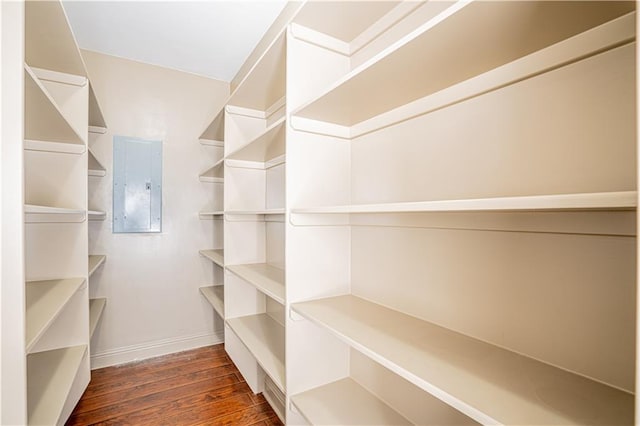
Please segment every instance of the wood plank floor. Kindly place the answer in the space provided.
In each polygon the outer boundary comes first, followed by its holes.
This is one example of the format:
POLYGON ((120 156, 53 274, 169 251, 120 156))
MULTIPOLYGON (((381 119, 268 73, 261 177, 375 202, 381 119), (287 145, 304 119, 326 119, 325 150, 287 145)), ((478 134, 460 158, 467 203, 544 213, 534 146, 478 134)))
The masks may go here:
POLYGON ((273 426, 282 424, 262 395, 254 395, 224 350, 223 345, 215 345, 124 365, 93 370, 90 384, 66 424, 71 425, 218 425, 273 426))

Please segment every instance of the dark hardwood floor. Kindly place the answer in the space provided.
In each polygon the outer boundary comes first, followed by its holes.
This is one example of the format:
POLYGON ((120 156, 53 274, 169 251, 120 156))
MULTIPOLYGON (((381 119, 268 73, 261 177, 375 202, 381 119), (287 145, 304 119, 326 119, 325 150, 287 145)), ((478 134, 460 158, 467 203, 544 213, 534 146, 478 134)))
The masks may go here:
POLYGON ((93 370, 90 384, 66 424, 73 425, 217 425, 274 426, 282 424, 262 395, 254 395, 224 350, 223 345, 215 345, 124 365, 93 370))

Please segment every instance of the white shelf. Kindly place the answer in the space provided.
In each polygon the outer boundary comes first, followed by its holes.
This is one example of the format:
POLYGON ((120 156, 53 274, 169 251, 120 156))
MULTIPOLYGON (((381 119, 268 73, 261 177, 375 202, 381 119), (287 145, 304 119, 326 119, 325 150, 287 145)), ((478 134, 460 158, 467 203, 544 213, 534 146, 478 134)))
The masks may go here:
POLYGON ((579 2, 564 4, 557 2, 471 2, 459 1, 349 73, 317 97, 294 111, 292 115, 344 126, 352 126, 518 59, 528 54, 545 48, 631 11, 633 6, 622 7, 611 3, 579 2), (543 38, 538 35, 542 24, 547 29, 543 38), (575 20, 577 14, 585 19, 575 20))
POLYGON ((266 111, 280 99, 284 97, 285 93, 285 83, 286 31, 283 30, 262 55, 240 83, 230 97, 227 105, 261 111, 266 111))
POLYGON ((222 219, 224 214, 224 211, 200 211, 199 214, 200 219, 222 219))
POLYGON ((207 300, 212 306, 219 316, 224 319, 224 285, 218 285, 216 286, 210 286, 200 287, 199 290, 207 300))
POLYGON ((337 214, 360 213, 389 213, 422 212, 473 211, 534 211, 538 210, 555 211, 578 210, 629 210, 637 207, 637 191, 624 191, 622 192, 585 193, 535 196, 507 197, 470 199, 391 203, 352 205, 292 209, 291 214, 337 214))
POLYGON ((218 140, 206 139, 200 138, 199 140, 200 144, 204 145, 205 146, 220 147, 224 147, 224 141, 218 140))
POLYGON ((284 327, 278 323, 266 314, 259 314, 229 319, 228 318, 227 323, 231 329, 243 343, 261 367, 279 389, 284 393, 285 374, 284 365, 284 337, 285 339, 284 327))
POLYGON ((39 281, 30 281, 26 283, 26 290, 25 294, 26 302, 26 351, 29 352, 58 316, 75 293, 84 283, 84 278, 70 278, 66 279, 39 281))
POLYGON ((306 420, 312 425, 411 425, 409 421, 386 404, 350 378, 345 378, 311 390, 292 396, 291 401, 306 420))
POLYGON ((107 127, 100 107, 96 97, 95 93, 91 84, 89 86, 89 133, 95 133, 102 134, 106 133, 107 127))
POLYGON ((104 220, 106 219, 106 212, 102 211, 93 210, 89 210, 88 212, 88 216, 89 220, 93 221, 104 220))
POLYGON ((226 211, 223 213, 230 215, 280 215, 285 214, 285 208, 277 209, 253 210, 236 210, 226 211))
POLYGON ((66 420, 60 418, 68 395, 87 351, 86 345, 82 345, 27 355, 27 383, 28 425, 47 425, 60 424, 66 420))
POLYGON ((633 422, 633 395, 621 391, 532 359, 356 297, 347 295, 291 305, 293 311, 327 329, 356 349, 407 380, 482 424, 579 424, 594 422, 602 424, 629 424, 633 422))
POLYGON ((104 263, 106 259, 106 255, 89 255, 88 258, 88 275, 90 278, 100 265, 101 266, 104 263))
POLYGON ((231 265, 226 267, 227 270, 248 282, 257 288, 257 289, 277 302, 284 305, 285 301, 285 272, 284 270, 265 263, 258 263, 254 264, 249 264, 231 265))
POLYGON ((201 174, 199 178, 201 182, 220 183, 224 183, 224 159, 220 159, 220 160, 216 162, 213 166, 201 174))
MULTIPOLYGON (((286 121, 284 116, 270 126, 260 135, 235 151, 226 156, 227 160, 236 160, 250 162, 264 163, 263 169, 285 154, 285 141, 286 121)), ((279 160, 277 164, 281 164, 284 160, 279 160)))
MULTIPOLYGON (((31 150, 70 153, 81 154, 87 149, 84 139, 74 128, 64 115, 61 109, 30 67, 25 64, 25 120, 24 149, 31 150)), ((86 78, 77 76, 69 76, 75 78, 83 78, 86 83, 86 78)))
POLYGON ((24 207, 25 217, 25 223, 61 223, 68 222, 77 223, 85 221, 85 210, 79 209, 73 209, 26 204, 24 207))
POLYGON ((98 323, 103 313, 107 300, 106 298, 97 298, 89 300, 89 323, 90 339, 94 333, 98 323))
POLYGON ((106 170, 104 166, 99 162, 91 150, 89 148, 88 153, 88 175, 91 176, 103 177, 106 176, 106 170))
POLYGON ((224 249, 211 249, 209 250, 200 250, 199 253, 204 257, 205 257, 214 263, 224 268, 224 249))

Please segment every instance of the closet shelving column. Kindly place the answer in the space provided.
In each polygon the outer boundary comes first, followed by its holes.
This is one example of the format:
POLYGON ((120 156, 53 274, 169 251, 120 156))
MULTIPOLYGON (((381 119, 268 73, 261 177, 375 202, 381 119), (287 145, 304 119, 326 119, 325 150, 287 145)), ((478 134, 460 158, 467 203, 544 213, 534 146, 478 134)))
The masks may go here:
POLYGON ((215 249, 204 249, 199 251, 200 255, 212 262, 213 274, 213 282, 218 284, 204 286, 199 289, 202 294, 212 306, 215 312, 224 320, 225 316, 224 307, 224 254, 223 243, 224 232, 223 227, 224 159, 224 126, 225 114, 223 108, 214 118, 199 138, 200 143, 207 149, 212 149, 216 151, 218 160, 208 169, 199 175, 199 180, 205 185, 213 185, 213 190, 208 192, 210 197, 204 209, 199 212, 200 219, 207 220, 213 220, 213 236, 215 249))
POLYGON ((285 64, 286 40, 284 30, 271 44, 232 94, 226 107, 225 124, 225 179, 224 183, 225 245, 225 348, 255 393, 262 392, 284 421, 285 368, 284 351, 284 304, 285 296, 284 257, 284 236, 285 122, 285 64))
POLYGON ((24 125, 25 201, 26 331, 24 352, 27 360, 27 390, 16 389, 17 393, 25 392, 27 399, 27 424, 63 424, 89 382, 90 374, 88 351, 89 335, 87 248, 87 133, 89 88, 85 68, 62 7, 59 2, 25 2, 25 121, 24 125))
MULTIPOLYGON (((89 83, 89 99, 88 132, 89 143, 93 145, 97 143, 103 138, 107 131, 107 126, 98 101, 93 88, 89 83)), ((95 185, 106 176, 106 169, 98 159, 90 147, 88 149, 88 191, 89 205, 91 205, 91 196, 95 189, 95 185)), ((90 297, 89 304, 89 335, 91 340, 104 311, 107 301, 105 297, 90 297)), ((92 279, 91 278, 98 268, 103 265, 106 260, 106 255, 96 254, 90 254, 88 257, 88 278, 90 287, 90 293, 96 294, 95 285, 91 286, 92 279)), ((89 251, 92 246, 91 242, 91 234, 89 234, 89 251)))
MULTIPOLYGON (((350 70, 305 99, 293 98, 295 87, 308 83, 308 62, 320 70, 337 68, 350 49, 337 49, 335 30, 303 13, 295 19, 288 48, 288 88, 292 127, 289 133, 287 195, 291 216, 287 231, 287 302, 292 303, 287 320, 287 388, 291 405, 286 417, 289 423, 333 424, 464 423, 536 424, 633 423, 635 343, 635 214, 637 195, 635 152, 635 5, 622 2, 458 2, 451 5, 421 4, 366 47, 349 55, 350 70), (320 158, 336 158, 329 172, 313 165, 320 158), (544 38, 536 29, 545 24, 544 38)), ((377 20, 363 34, 380 28, 377 20)))

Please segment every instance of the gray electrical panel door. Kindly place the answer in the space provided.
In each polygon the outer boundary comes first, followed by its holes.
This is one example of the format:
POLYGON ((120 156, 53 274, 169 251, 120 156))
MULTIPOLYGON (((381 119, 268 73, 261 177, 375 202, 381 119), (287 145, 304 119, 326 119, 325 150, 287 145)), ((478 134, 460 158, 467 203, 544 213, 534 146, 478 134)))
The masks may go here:
POLYGON ((161 232, 162 206, 162 141, 152 141, 120 136, 114 136, 113 174, 113 233, 138 233, 161 232))

